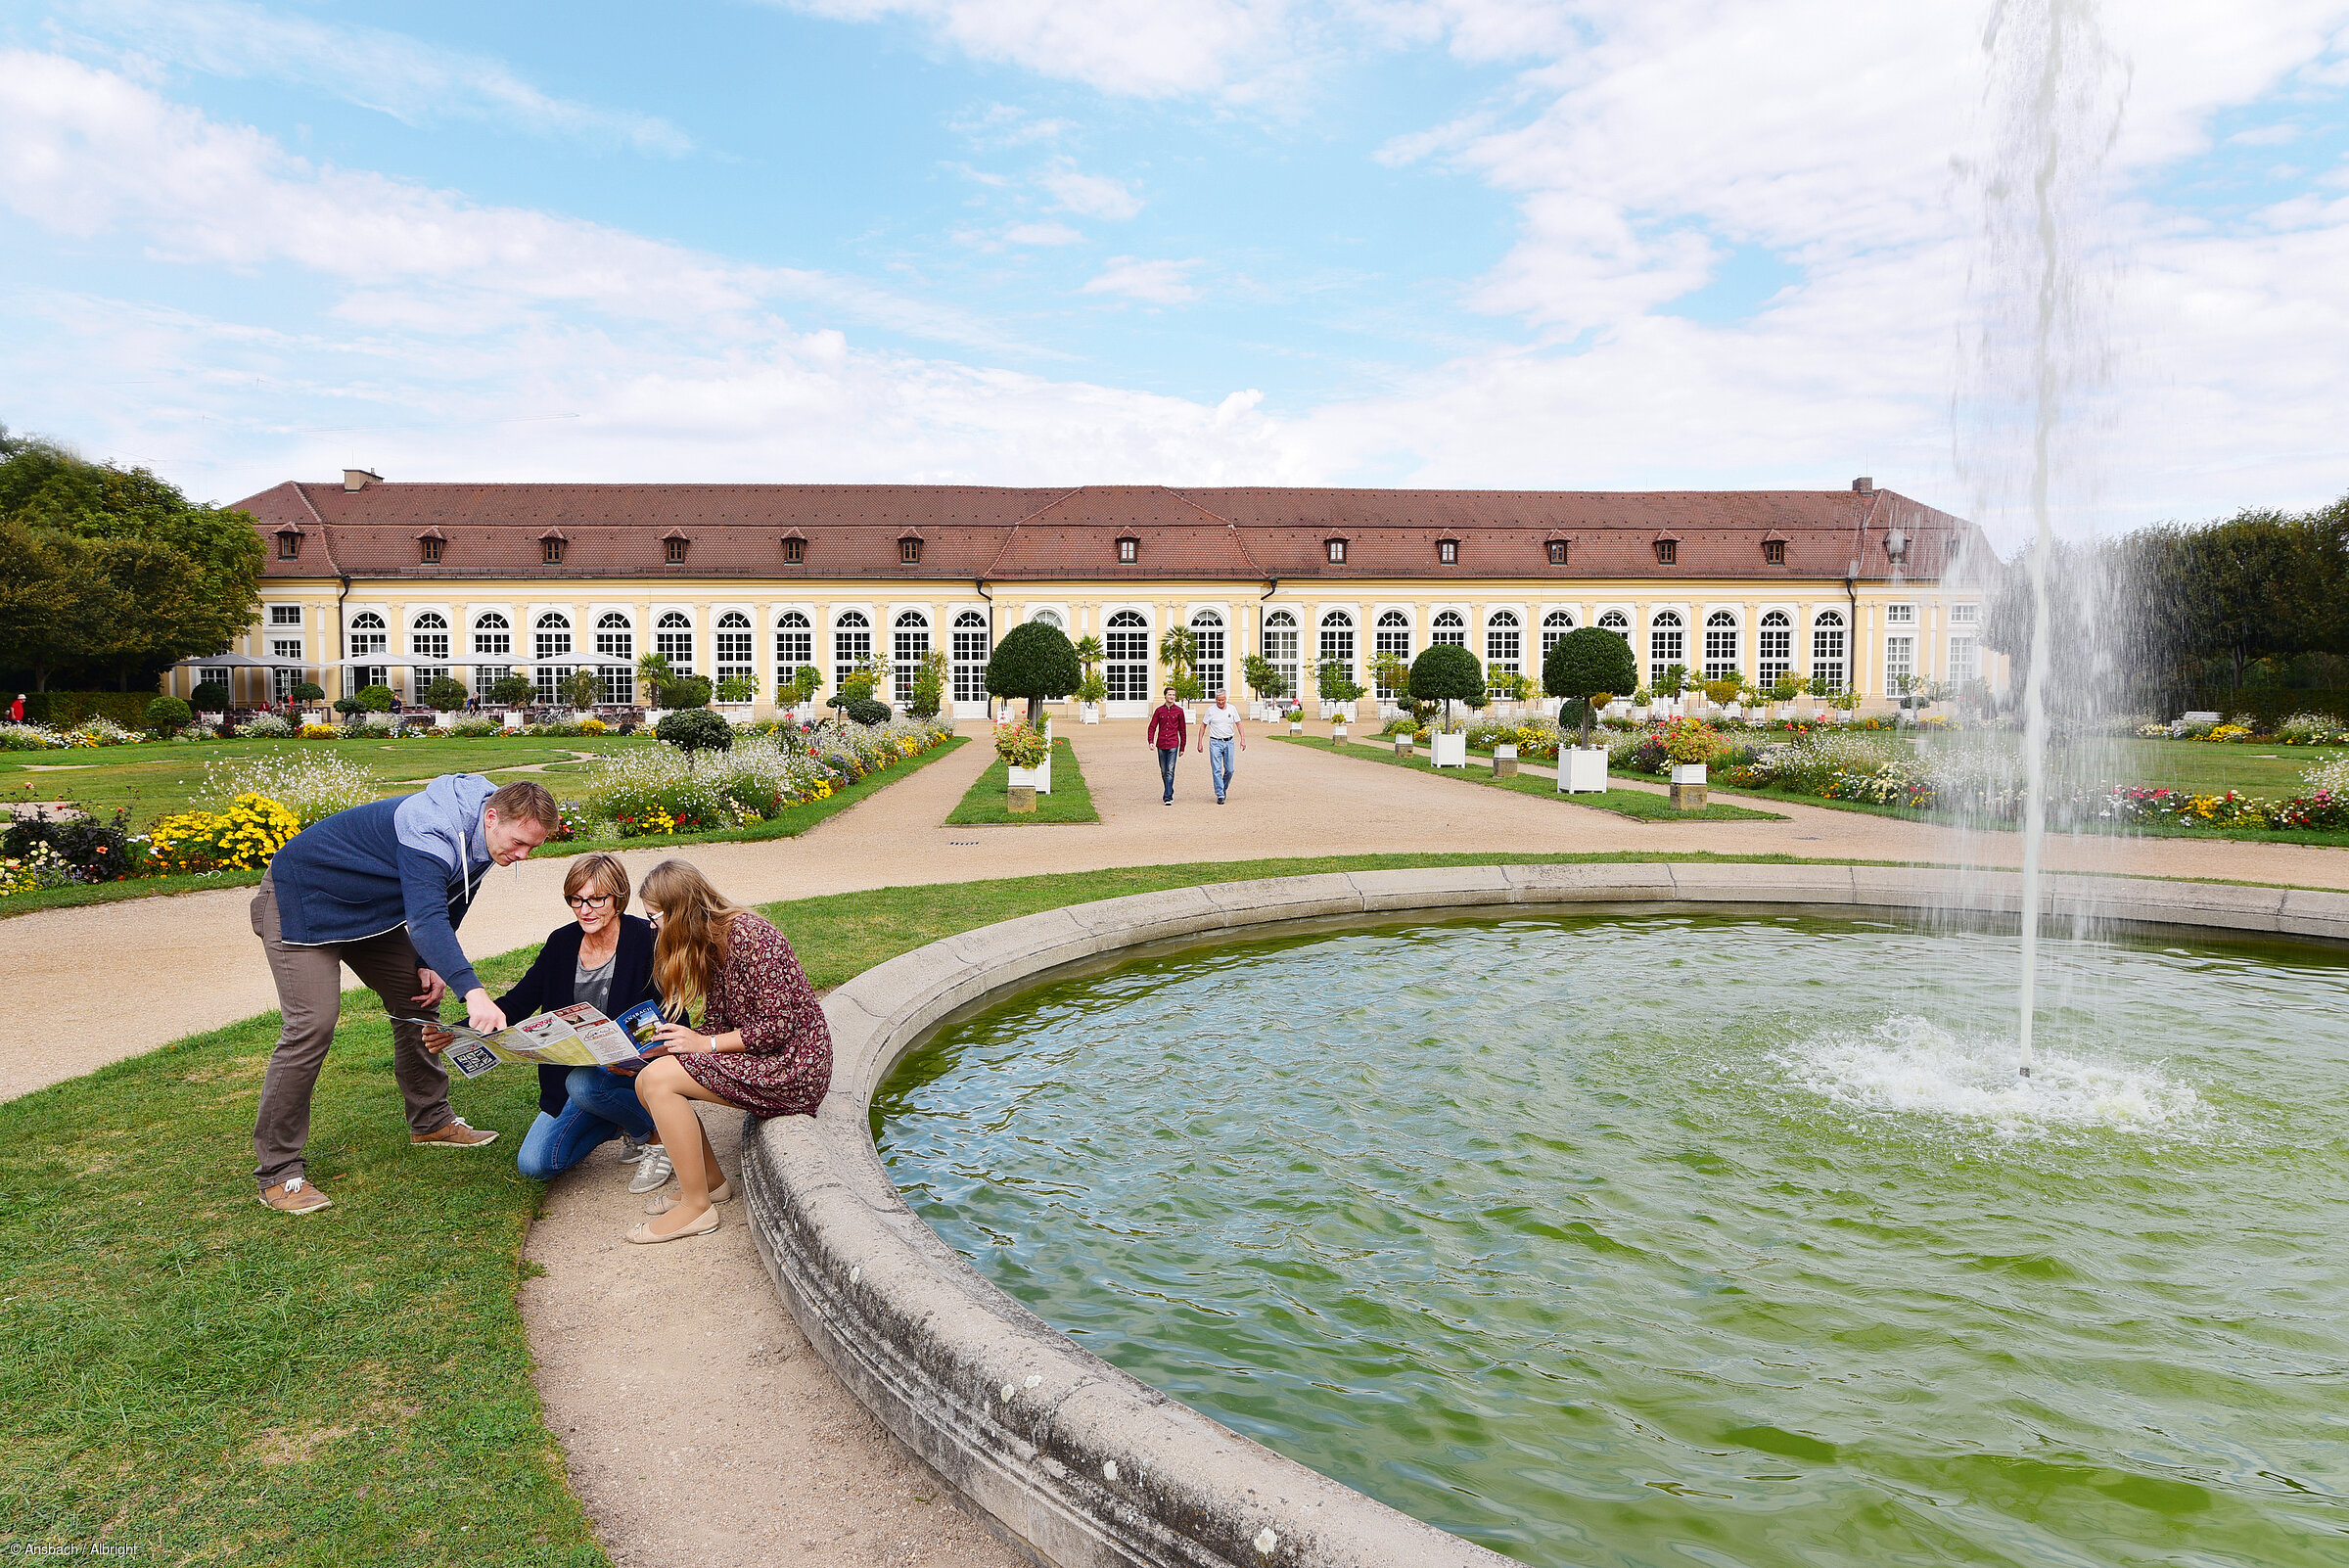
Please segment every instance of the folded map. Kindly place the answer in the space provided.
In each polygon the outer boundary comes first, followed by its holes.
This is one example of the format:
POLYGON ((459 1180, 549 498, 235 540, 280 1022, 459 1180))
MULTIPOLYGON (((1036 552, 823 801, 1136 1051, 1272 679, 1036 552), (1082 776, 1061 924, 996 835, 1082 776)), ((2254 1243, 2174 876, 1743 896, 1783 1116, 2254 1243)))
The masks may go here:
POLYGON ((406 1020, 438 1028, 454 1038, 444 1053, 445 1060, 468 1079, 479 1077, 504 1062, 559 1066, 602 1066, 625 1073, 637 1071, 662 1052, 655 1031, 663 1018, 656 1003, 645 1000, 614 1020, 589 1003, 576 1003, 530 1016, 496 1032, 481 1033, 465 1023, 424 1019, 406 1020))

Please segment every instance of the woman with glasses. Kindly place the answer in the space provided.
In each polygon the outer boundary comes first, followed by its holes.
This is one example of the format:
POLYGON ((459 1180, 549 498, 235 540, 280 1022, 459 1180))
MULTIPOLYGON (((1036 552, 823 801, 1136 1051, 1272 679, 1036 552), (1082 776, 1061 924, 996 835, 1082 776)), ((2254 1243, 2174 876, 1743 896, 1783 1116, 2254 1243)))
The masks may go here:
MULTIPOLYGON (((654 976, 655 932, 649 921, 624 913, 631 893, 627 871, 615 855, 599 853, 575 857, 567 871, 563 891, 576 922, 552 932, 530 971, 496 1005, 510 1020, 579 1002, 590 1003, 612 1018, 646 1000, 662 1000, 654 976)), ((523 1176, 541 1180, 579 1162, 596 1147, 618 1135, 625 1140, 622 1158, 641 1165, 630 1190, 647 1191, 666 1182, 669 1165, 661 1148, 644 1146, 654 1137, 654 1122, 640 1102, 632 1080, 600 1067, 540 1066, 540 1110, 518 1150, 518 1168, 523 1176)))

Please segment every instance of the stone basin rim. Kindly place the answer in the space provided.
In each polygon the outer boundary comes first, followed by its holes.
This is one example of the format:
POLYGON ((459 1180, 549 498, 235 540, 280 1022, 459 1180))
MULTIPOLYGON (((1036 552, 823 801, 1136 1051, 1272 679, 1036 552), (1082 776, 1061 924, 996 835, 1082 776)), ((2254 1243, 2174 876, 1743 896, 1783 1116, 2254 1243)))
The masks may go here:
MULTIPOLYGON (((1334 873, 1203 885, 1065 906, 946 937, 869 969, 824 999, 835 1051, 833 1084, 816 1116, 745 1121, 745 1215, 763 1264, 811 1344, 873 1416, 1005 1540, 1050 1568, 1466 1568, 1513 1561, 1431 1527, 1239 1435, 1082 1348, 987 1280, 909 1209, 890 1179, 870 1136, 870 1099, 892 1069, 939 1022, 1070 964, 1167 942, 1350 917, 1518 909, 1595 913, 1788 912, 1835 915, 1951 913, 1974 919, 2013 916, 2020 908, 2020 874, 1817 863, 1795 864, 1531 864, 1334 873)), ((2060 874, 2044 879, 2051 918, 2216 937, 2273 936, 2349 945, 2349 894, 2060 874)))

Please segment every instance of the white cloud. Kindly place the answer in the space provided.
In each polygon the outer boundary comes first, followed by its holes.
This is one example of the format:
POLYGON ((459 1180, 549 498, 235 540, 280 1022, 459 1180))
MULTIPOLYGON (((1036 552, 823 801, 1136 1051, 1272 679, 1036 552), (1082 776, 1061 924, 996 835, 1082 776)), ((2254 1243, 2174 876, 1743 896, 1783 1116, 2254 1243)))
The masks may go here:
POLYGON ((835 20, 866 22, 899 17, 922 24, 942 40, 978 59, 1019 66, 1049 77, 1080 81, 1111 94, 1148 98, 1221 90, 1262 58, 1287 52, 1282 42, 1295 8, 1286 0, 790 0, 799 9, 835 20))
POLYGON ((994 102, 980 110, 967 113, 947 122, 950 129, 975 145, 990 150, 1057 140, 1076 128, 1073 121, 1055 117, 1037 117, 1018 106, 994 102))
POLYGON ((1188 302, 1198 299, 1198 291, 1187 280, 1188 273, 1200 263, 1196 260, 1142 260, 1129 256, 1111 257, 1103 271, 1082 286, 1082 293, 1121 295, 1154 304, 1174 304, 1188 302))
POLYGON ((1141 211, 1145 203, 1124 183, 1110 176, 1086 174, 1063 164, 1039 176, 1039 183, 1053 196, 1062 208, 1082 215, 1117 221, 1130 220, 1141 211))
POLYGON ((1001 238, 1006 245, 1053 247, 1080 243, 1085 238, 1081 231, 1057 221, 1043 221, 1016 224, 1005 230, 1001 238))
POLYGON ((498 119, 539 134, 621 142, 646 152, 680 156, 693 146, 684 132, 658 116, 598 107, 551 96, 518 77, 500 61, 434 46, 406 34, 375 27, 282 15, 237 0, 79 0, 72 10, 83 24, 110 34, 130 49, 222 77, 285 80, 331 93, 414 125, 448 118, 498 119))

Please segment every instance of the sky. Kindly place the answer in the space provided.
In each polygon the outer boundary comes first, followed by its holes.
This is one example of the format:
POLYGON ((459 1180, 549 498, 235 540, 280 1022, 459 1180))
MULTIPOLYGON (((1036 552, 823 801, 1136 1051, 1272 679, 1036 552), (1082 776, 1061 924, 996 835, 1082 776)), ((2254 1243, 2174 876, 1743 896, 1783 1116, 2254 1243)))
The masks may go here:
POLYGON ((1576 489, 1845 488, 1857 475, 2021 537, 2034 389, 2030 176, 2046 125, 2060 130, 2053 512, 2067 533, 2331 501, 2349 489, 2349 0, 2142 0, 2098 14, 2090 0, 1865 6, 1834 0, 679 0, 648 5, 224 0, 22 0, 0 12, 0 422, 156 471, 211 500, 364 465, 392 480, 1271 484, 1576 489), (2083 21, 2052 116, 2030 116, 2033 5, 2083 21))

